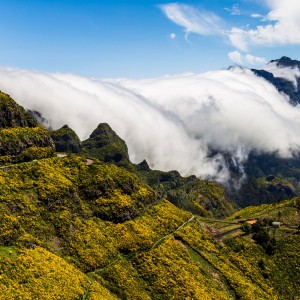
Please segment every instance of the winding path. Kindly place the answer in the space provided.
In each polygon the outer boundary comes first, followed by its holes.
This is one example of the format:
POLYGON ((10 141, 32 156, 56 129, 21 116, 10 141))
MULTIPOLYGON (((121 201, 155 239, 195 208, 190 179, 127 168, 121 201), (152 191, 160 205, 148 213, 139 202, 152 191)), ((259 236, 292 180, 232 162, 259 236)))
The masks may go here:
POLYGON ((164 236, 154 243, 152 247, 149 249, 151 250, 155 248, 159 243, 168 237, 173 234, 177 231, 179 230, 186 225, 192 221, 195 217, 194 214, 190 219, 182 224, 176 229, 172 232, 164 236))
MULTIPOLYGON (((152 247, 146 250, 141 250, 144 251, 150 251, 156 247, 165 239, 179 230, 183 227, 187 225, 188 223, 192 222, 195 217, 193 214, 192 217, 188 220, 183 223, 173 231, 170 233, 164 236, 155 242, 152 247)), ((112 261, 107 265, 104 267, 100 269, 97 269, 86 274, 91 274, 96 273, 100 271, 102 271, 112 265, 116 263, 121 259, 122 255, 119 255, 121 256, 112 261)), ((140 251, 136 251, 135 253, 139 252, 140 251)))

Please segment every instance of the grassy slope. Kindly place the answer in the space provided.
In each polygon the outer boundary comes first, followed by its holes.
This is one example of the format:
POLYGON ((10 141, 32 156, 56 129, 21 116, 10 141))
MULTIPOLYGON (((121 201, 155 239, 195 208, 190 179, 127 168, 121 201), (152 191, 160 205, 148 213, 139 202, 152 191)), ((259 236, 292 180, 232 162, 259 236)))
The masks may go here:
MULTIPOLYGON (((23 128, 1 129, 3 150, 1 165, 11 165, 0 170, 0 298, 13 299, 202 299, 294 299, 299 291, 299 234, 291 234, 297 232, 298 201, 270 206, 249 209, 224 221, 210 220, 192 216, 191 212, 180 209, 166 200, 162 200, 139 176, 114 165, 98 162, 88 165, 85 157, 78 155, 70 155, 61 158, 53 156, 52 141, 45 129, 32 124, 32 128, 26 127, 28 123, 21 121, 23 128), (273 256, 267 255, 262 247, 254 243, 250 235, 242 235, 237 220, 269 214, 280 217, 287 227, 294 226, 291 233, 281 229, 276 237, 278 241, 277 250, 273 256), (224 237, 218 237, 218 230, 226 235, 227 225, 238 231, 235 237, 225 243, 224 237)), ((182 179, 173 172, 157 172, 149 175, 163 177, 162 191, 171 197, 173 188, 176 199, 182 199, 186 196, 190 197, 189 202, 205 213, 205 205, 213 198, 212 207, 218 215, 222 210, 223 192, 217 185, 201 183, 189 187, 190 178, 182 179), (176 179, 167 180, 175 174, 176 179)))
MULTIPOLYGON (((59 299, 55 291, 60 290, 62 299, 80 299, 84 293, 87 299, 111 299, 115 297, 121 299, 287 299, 280 295, 283 291, 283 285, 288 291, 290 297, 295 296, 300 283, 290 277, 297 278, 296 273, 298 261, 290 259, 290 254, 297 258, 299 239, 297 235, 280 241, 280 251, 273 256, 266 255, 262 248, 246 237, 235 238, 235 244, 244 246, 224 246, 208 232, 205 220, 198 218, 191 219, 191 213, 179 209, 167 201, 149 202, 149 196, 154 192, 134 175, 112 165, 97 163, 87 166, 85 158, 73 155, 63 158, 49 158, 17 165, 6 171, 0 171, 0 193, 2 229, 0 239, 4 249, 12 249, 14 257, 10 258, 6 251, 2 251, 3 285, 17 293, 21 291, 28 294, 29 299, 36 295, 42 295, 46 299, 59 299), (105 221, 93 212, 107 208, 107 200, 112 212, 128 208, 137 209, 137 214, 130 219, 120 222, 105 221), (53 267, 63 281, 57 281, 51 277, 53 267), (66 285, 62 285, 64 280, 73 282, 71 288, 66 285), (259 266, 259 260, 264 260, 264 271, 259 266), (284 260, 289 266, 288 270, 281 265, 284 260), (49 262, 39 271, 44 260, 49 262), (175 230, 190 219, 187 225, 175 230), (136 203, 142 203, 142 210, 136 203), (115 189, 120 192, 116 197, 115 189), (163 237, 160 243, 155 243, 163 237)), ((241 211, 243 218, 250 213, 241 211)))

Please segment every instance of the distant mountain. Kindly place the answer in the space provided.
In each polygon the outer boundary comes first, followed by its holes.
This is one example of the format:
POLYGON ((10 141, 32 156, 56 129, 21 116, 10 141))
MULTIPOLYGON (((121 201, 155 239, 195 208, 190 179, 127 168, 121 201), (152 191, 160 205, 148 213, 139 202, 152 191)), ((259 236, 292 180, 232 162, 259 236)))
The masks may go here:
POLYGON ((284 56, 279 59, 275 60, 271 60, 270 62, 271 64, 274 63, 280 68, 284 67, 288 67, 293 69, 296 68, 300 69, 300 61, 294 60, 291 59, 291 58, 284 56))
MULTIPOLYGON (((250 154, 241 171, 240 169, 237 170, 232 162, 230 155, 225 155, 229 169, 231 172, 231 180, 232 184, 229 183, 226 188, 227 196, 240 206, 245 207, 249 205, 255 205, 263 203, 270 203, 281 200, 291 198, 300 193, 299 183, 300 181, 300 157, 299 153, 295 152, 293 158, 280 158, 276 152, 272 153, 264 153, 253 150, 250 154), (231 188, 239 181, 238 188, 231 188)), ((287 95, 291 105, 295 106, 300 104, 300 61, 294 60, 284 56, 279 59, 270 61, 262 70, 251 69, 255 74, 265 79, 275 86, 278 91, 287 95)))
POLYGON ((300 62, 296 60, 293 60, 285 56, 277 60, 271 60, 264 68, 260 70, 252 69, 253 72, 257 75, 264 78, 275 86, 279 92, 283 92, 289 97, 291 105, 295 105, 300 104, 300 90, 298 87, 300 83, 300 62))

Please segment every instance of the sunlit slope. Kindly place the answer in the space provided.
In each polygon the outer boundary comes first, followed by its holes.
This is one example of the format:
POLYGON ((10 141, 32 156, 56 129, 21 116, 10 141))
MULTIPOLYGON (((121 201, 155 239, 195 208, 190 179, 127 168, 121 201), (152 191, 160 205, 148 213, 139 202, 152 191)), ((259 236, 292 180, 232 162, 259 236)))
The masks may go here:
POLYGON ((98 127, 96 139, 87 144, 94 150, 89 153, 85 152, 73 131, 66 127, 53 134, 54 143, 48 130, 36 124, 30 126, 22 121, 15 126, 1 129, 0 184, 0 298, 13 299, 197 299, 292 299, 299 296, 299 259, 298 200, 243 210, 225 220, 213 219, 229 213, 236 208, 224 198, 224 189, 217 184, 200 180, 194 177, 182 178, 177 171, 167 172, 151 171, 145 162, 137 166, 124 164, 125 168, 118 167, 115 160, 104 161, 108 153, 113 159, 120 149, 127 157, 126 145, 114 136, 107 124, 98 127), (281 218, 282 226, 272 232, 269 223, 261 222, 261 231, 268 241, 275 240, 271 253, 264 240, 255 239, 253 231, 245 232, 243 225, 247 218, 264 218, 269 214, 273 219, 281 218), (225 224, 235 227, 237 234, 232 236, 226 234, 225 224), (54 145, 59 143, 68 154, 54 152, 54 145), (105 148, 103 152, 94 146, 104 137, 105 148), (168 198, 182 209, 170 203, 168 198), (99 159, 93 153, 100 154, 99 159))

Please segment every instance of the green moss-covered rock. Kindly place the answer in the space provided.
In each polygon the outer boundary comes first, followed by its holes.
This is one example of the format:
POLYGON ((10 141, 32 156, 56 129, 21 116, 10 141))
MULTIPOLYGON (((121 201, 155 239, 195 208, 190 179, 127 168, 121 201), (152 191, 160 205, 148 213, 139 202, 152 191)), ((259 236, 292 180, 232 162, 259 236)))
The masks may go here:
POLYGON ((105 123, 101 123, 93 132, 87 140, 83 141, 83 146, 87 155, 97 158, 104 162, 114 163, 119 166, 126 167, 131 164, 129 159, 127 146, 125 142, 113 131, 109 125, 105 123))
POLYGON ((19 105, 8 95, 4 93, 0 92, 0 129, 6 128, 17 127, 33 127, 37 126, 37 121, 19 105))
POLYGON ((79 138, 75 132, 70 128, 69 129, 68 125, 64 125, 63 127, 57 130, 54 130, 50 132, 52 138, 55 144, 55 148, 57 152, 67 152, 78 153, 81 151, 82 147, 81 142, 79 138))

